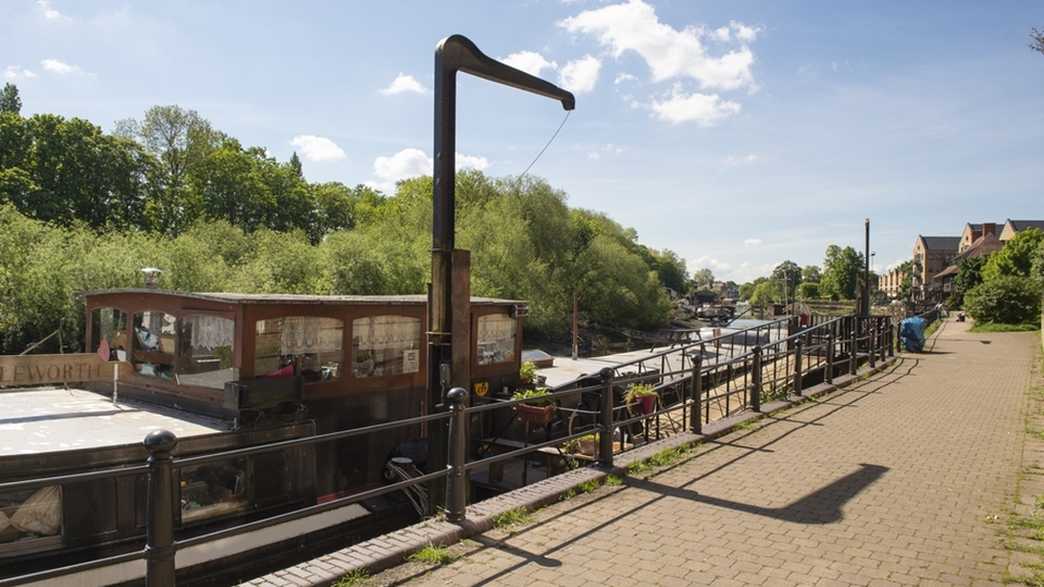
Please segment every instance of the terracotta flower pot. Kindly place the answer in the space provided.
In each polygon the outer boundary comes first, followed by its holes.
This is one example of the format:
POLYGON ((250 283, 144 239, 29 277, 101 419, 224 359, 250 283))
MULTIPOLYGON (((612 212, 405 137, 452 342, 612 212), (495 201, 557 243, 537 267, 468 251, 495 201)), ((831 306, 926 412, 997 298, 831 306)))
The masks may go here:
POLYGON ((551 420, 555 412, 556 407, 553 404, 541 406, 537 406, 524 403, 514 405, 517 414, 522 421, 530 424, 547 425, 551 420))

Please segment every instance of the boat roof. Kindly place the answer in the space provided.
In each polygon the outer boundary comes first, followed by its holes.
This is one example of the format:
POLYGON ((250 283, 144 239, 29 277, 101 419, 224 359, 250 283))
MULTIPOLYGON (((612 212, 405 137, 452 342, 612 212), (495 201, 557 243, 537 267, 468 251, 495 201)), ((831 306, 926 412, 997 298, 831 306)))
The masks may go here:
MULTIPOLYGON (((191 292, 146 288, 118 288, 114 289, 96 290, 84 292, 84 296, 120 294, 145 295, 161 295, 228 303, 247 304, 342 304, 378 305, 397 304, 423 305, 427 303, 427 298, 424 294, 408 295, 328 295, 265 293, 208 292, 191 292)), ((526 304, 523 300, 505 299, 473 296, 470 301, 474 305, 511 305, 526 304)))
POLYGON ((4 409, 0 417, 0 456, 24 455, 106 447, 141 443, 146 435, 153 430, 166 429, 183 438, 223 432, 231 429, 230 422, 146 403, 120 399, 115 405, 108 396, 84 390, 53 387, 45 387, 23 390, 1 390, 0 397, 4 409))

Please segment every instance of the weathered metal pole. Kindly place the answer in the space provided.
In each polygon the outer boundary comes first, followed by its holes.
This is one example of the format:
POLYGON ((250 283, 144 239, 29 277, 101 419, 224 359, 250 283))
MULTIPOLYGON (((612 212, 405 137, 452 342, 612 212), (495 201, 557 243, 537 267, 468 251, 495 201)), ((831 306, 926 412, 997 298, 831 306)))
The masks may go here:
POLYGON ((144 440, 144 445, 149 454, 148 461, 147 488, 146 565, 146 587, 173 587, 175 583, 175 555, 174 534, 175 502, 173 490, 173 460, 171 454, 179 439, 171 432, 166 430, 155 430, 147 435, 144 440))
POLYGON ((447 499, 446 518, 448 522, 457 523, 464 521, 467 503, 467 478, 465 469, 467 457, 467 413, 465 409, 468 404, 468 391, 461 387, 454 387, 447 393, 446 400, 451 415, 449 425, 449 465, 450 469, 447 479, 447 499))
POLYGON ((801 337, 799 336, 795 339, 794 350, 794 359, 793 392, 799 396, 802 394, 802 378, 803 374, 802 369, 802 351, 803 345, 801 337))
POLYGON ((831 324, 827 336, 827 354, 826 358, 827 366, 825 380, 828 383, 832 383, 834 375, 835 333, 837 322, 831 324))
POLYGON ((761 412, 762 372, 762 349, 760 345, 755 345, 752 350, 753 356, 752 362, 751 409, 755 412, 761 412))
POLYGON ((703 354, 701 350, 701 354, 697 356, 693 362, 692 372, 693 392, 693 403, 692 410, 690 414, 691 424, 691 429, 694 434, 702 434, 702 369, 701 371, 703 354))
POLYGON ((598 456, 598 461, 601 466, 608 468, 613 467, 613 429, 614 419, 613 415, 614 407, 613 370, 605 367, 600 373, 603 385, 601 393, 600 412, 600 426, 598 456))
MULTIPOLYGON (((439 42, 435 50, 433 211, 431 286, 428 304, 427 409, 432 412, 442 408, 448 386, 470 387, 467 374, 451 367, 467 363, 458 354, 465 345, 453 345, 454 303, 455 192, 456 76, 459 71, 560 101, 566 111, 575 108, 575 100, 572 94, 548 82, 499 62, 483 54, 472 41, 461 35, 452 35, 439 42)), ((429 424, 429 468, 435 471, 446 466, 447 426, 442 421, 429 424)), ((435 504, 443 503, 442 484, 432 484, 432 497, 435 504)), ((457 321, 469 319, 464 309, 456 308, 457 321)))
POLYGON ((870 218, 865 218, 865 242, 864 265, 863 304, 862 315, 868 317, 870 314, 870 260, 871 256, 870 245, 870 218))

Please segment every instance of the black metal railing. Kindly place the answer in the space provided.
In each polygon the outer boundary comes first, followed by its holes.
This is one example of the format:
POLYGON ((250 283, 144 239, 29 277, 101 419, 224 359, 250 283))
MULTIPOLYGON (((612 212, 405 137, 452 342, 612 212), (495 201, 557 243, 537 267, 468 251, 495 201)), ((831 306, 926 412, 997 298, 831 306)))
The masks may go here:
POLYGON ((462 388, 451 389, 446 396, 447 411, 333 432, 180 458, 173 455, 178 441, 174 434, 163 430, 150 433, 143 442, 149 454, 146 464, 2 483, 0 492, 143 474, 147 474, 146 546, 141 550, 0 580, 0 586, 19 585, 145 558, 147 586, 174 586, 176 551, 292 521, 407 488, 446 480, 446 519, 461 523, 466 517, 468 472, 510 459, 523 458, 549 447, 561 447, 585 436, 597 435, 597 463, 612 468, 615 455, 675 432, 702 433, 703 425, 712 421, 712 405, 723 418, 744 410, 760 411, 766 402, 802 395, 809 382, 830 381, 843 372, 855 374, 859 361, 872 365, 894 353, 896 333, 890 317, 843 317, 816 321, 805 328, 789 317, 601 370, 592 384, 555 389, 539 399, 544 402, 566 402, 592 394, 598 409, 563 408, 563 412, 582 417, 562 435, 499 454, 468 460, 469 428, 473 416, 496 410, 512 409, 533 399, 494 400, 471 406, 468 392, 462 388), (448 461, 446 468, 290 511, 178 540, 175 535, 178 501, 174 488, 175 473, 179 468, 339 440, 443 420, 449 420, 448 461), (658 393, 654 408, 646 412, 638 405, 618 401, 635 382, 649 385, 658 393), (660 360, 660 370, 646 364, 660 360), (672 424, 661 428, 662 418, 672 424))

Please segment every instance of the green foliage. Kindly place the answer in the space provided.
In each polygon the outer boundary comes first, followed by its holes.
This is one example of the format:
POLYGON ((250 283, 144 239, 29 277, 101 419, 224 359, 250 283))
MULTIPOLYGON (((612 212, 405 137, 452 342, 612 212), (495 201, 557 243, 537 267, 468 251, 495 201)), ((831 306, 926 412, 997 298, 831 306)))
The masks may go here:
POLYGON ((620 476, 613 474, 609 474, 605 479, 605 486, 619 486, 623 484, 623 480, 620 476))
POLYGON ((785 284, 787 296, 793 296, 798 284, 801 283, 803 276, 803 271, 797 264, 789 260, 785 260, 776 266, 772 273, 771 278, 781 284, 785 284))
POLYGON ((983 280, 982 271, 989 258, 988 256, 979 256, 962 258, 957 264, 958 272, 954 277, 953 286, 954 290, 949 305, 952 307, 961 307, 964 302, 964 297, 967 292, 980 284, 983 280))
POLYGON ((964 305, 969 314, 979 323, 999 323, 1020 324, 1034 322, 1040 319, 1041 290, 1039 284, 1031 278, 1027 277, 1005 275, 988 279, 965 294, 964 305))
POLYGON ((652 385, 638 382, 636 382, 629 385, 626 390, 624 397, 625 404, 633 404, 643 397, 654 396, 658 396, 658 394, 652 385))
POLYGON ((801 283, 798 287, 797 292, 797 298, 801 300, 812 300, 820 298, 820 290, 819 283, 806 281, 801 283))
POLYGON ((537 373, 536 365, 531 361, 526 361, 521 364, 519 372, 519 377, 522 384, 529 385, 535 381, 537 373))
POLYGON ((590 480, 582 483, 576 486, 575 491, 579 494, 583 494, 590 493, 598 489, 600 485, 597 480, 590 480))
POLYGON ((982 277, 984 281, 989 281, 999 277, 1008 276, 1030 276, 1034 265, 1034 261, 1038 255, 1039 249, 1044 241, 1044 232, 1035 228, 1028 228, 1016 234, 1014 238, 1008 241, 1002 249, 992 254, 982 269, 982 277))
POLYGON ((356 587, 365 584, 369 579, 369 575, 363 570, 356 570, 340 577, 333 587, 356 587))
POLYGON ((847 299, 852 299, 856 297, 860 274, 863 269, 863 255, 857 252, 849 246, 843 248, 832 243, 827 248, 823 265, 822 278, 820 282, 820 293, 822 297, 834 300, 847 299))
POLYGON ((411 561, 423 563, 431 565, 443 565, 448 564, 456 560, 457 556, 449 551, 447 547, 435 545, 430 543, 407 558, 411 561))
POLYGON ((810 282, 817 283, 821 281, 822 277, 820 268, 816 265, 808 265, 801 269, 801 282, 810 282))
POLYGON ((517 507, 497 514, 492 518, 493 526, 499 529, 506 529, 520 526, 528 524, 531 520, 528 510, 524 507, 517 507))
POLYGON ((512 395, 512 400, 527 400, 522 403, 535 406, 544 406, 553 402, 553 398, 548 397, 550 394, 549 388, 524 389, 517 391, 512 395))
POLYGON ((22 104, 17 87, 11 83, 6 83, 0 93, 0 113, 6 113, 19 114, 21 109, 22 104))
POLYGON ((766 279, 757 283, 749 299, 752 305, 759 306, 781 302, 784 299, 781 282, 771 279, 766 279))

